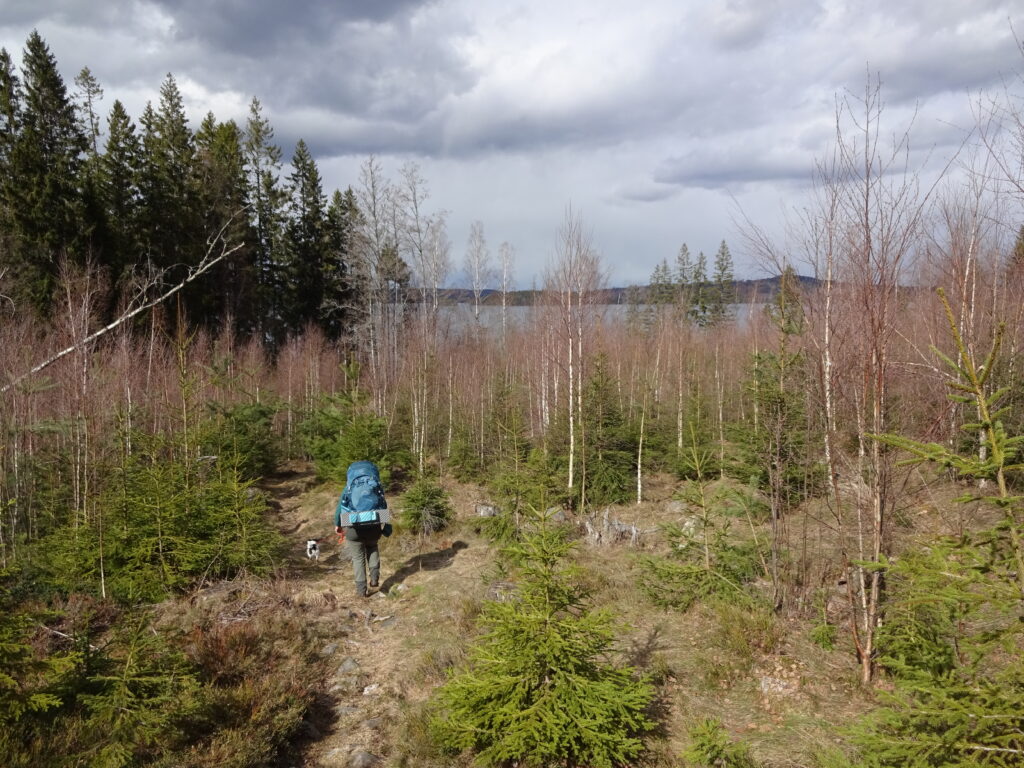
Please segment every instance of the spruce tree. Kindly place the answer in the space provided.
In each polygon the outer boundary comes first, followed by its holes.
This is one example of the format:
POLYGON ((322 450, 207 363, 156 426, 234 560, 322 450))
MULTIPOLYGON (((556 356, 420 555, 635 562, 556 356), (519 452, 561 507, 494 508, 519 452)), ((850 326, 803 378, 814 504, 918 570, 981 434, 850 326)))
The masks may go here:
POLYGON ((254 232, 253 254, 252 259, 257 284, 254 297, 257 332, 262 341, 272 346, 283 339, 284 311, 282 297, 283 281, 282 276, 286 191, 280 186, 281 150, 273 142, 274 132, 269 120, 263 116, 260 102, 253 97, 244 134, 243 148, 248 185, 248 198, 251 202, 250 219, 254 232))
POLYGON ((626 423, 620 408, 615 382, 608 370, 608 362, 604 355, 599 355, 595 360, 592 374, 584 389, 583 400, 586 404, 583 417, 587 438, 585 449, 584 476, 586 502, 593 505, 601 505, 626 502, 631 497, 631 482, 635 469, 637 439, 626 423))
POLYGON ((663 259, 655 268, 651 276, 648 299, 649 303, 658 306, 670 304, 674 298, 674 286, 670 269, 667 260, 663 259))
POLYGON ((256 275, 251 260, 251 228, 246 212, 249 201, 241 132, 233 121, 218 123, 211 112, 205 118, 195 136, 196 149, 195 166, 198 205, 202 216, 202 231, 207 242, 223 231, 223 236, 232 244, 245 244, 231 258, 217 265, 209 278, 192 291, 192 319, 214 328, 221 326, 230 319, 237 331, 246 336, 255 331, 257 320, 253 298, 256 287, 256 275))
POLYGON ((470 650, 468 664, 441 688, 434 699, 439 709, 432 730, 441 745, 453 751, 469 750, 485 766, 517 765, 532 768, 583 766, 598 768, 629 765, 644 751, 642 736, 654 727, 646 712, 655 694, 647 680, 637 678, 632 668, 613 663, 614 628, 609 614, 589 608, 586 592, 579 586, 578 570, 565 562, 575 546, 564 529, 541 523, 504 551, 522 572, 513 600, 485 603, 480 620, 485 632, 470 650))
POLYGON ((732 256, 724 239, 722 241, 714 259, 714 271, 710 288, 708 319, 710 325, 718 325, 731 319, 734 313, 733 307, 736 301, 732 256))
POLYGON ((138 181, 141 148, 135 127, 120 100, 114 102, 107 120, 107 137, 104 152, 100 159, 99 180, 99 192, 105 217, 107 239, 102 261, 110 271, 114 285, 123 288, 138 258, 140 247, 139 216, 140 196, 138 181))
POLYGON ((99 149, 100 121, 98 106, 103 96, 103 89, 88 67, 84 67, 75 78, 76 91, 75 99, 81 133, 85 139, 85 154, 79 175, 82 200, 82 234, 85 239, 85 246, 93 259, 105 266, 109 247, 109 224, 103 204, 101 186, 101 161, 99 149))
POLYGON ((82 219, 79 170, 87 143, 54 57, 38 32, 33 31, 27 41, 23 56, 18 130, 11 151, 8 176, 4 185, 4 202, 11 215, 15 247, 13 275, 16 293, 45 315, 48 311, 61 259, 78 257, 82 219))
POLYGON ((142 159, 139 179, 142 198, 141 217, 143 247, 148 258, 159 268, 171 270, 170 280, 174 280, 185 266, 194 264, 205 250, 205 242, 201 239, 194 176, 194 141, 186 119, 182 97, 174 78, 169 74, 161 86, 159 109, 155 110, 148 103, 140 122, 142 126, 142 159))
POLYGON ((285 237, 287 258, 285 272, 287 283, 285 294, 287 298, 286 315, 287 327, 291 333, 298 333, 308 324, 318 322, 323 301, 323 277, 326 246, 326 205, 320 175, 313 157, 304 141, 299 139, 292 161, 292 173, 288 176, 290 196, 288 220, 285 237))
POLYGON ((0 272, 10 271, 15 253, 13 231, 13 190, 9 186, 13 181, 13 154, 20 127, 20 83, 10 56, 6 48, 0 48, 0 272))
POLYGON ((336 189, 327 208, 325 226, 325 251, 323 265, 323 292, 319 314, 321 325, 328 339, 337 340, 346 332, 351 321, 355 275, 352 267, 360 214, 353 189, 349 186, 343 194, 336 189))
POLYGON ((881 664, 896 678, 896 689, 884 697, 884 705, 854 729, 855 740, 864 748, 861 765, 873 768, 999 766, 1018 765, 1024 752, 1024 665, 1021 654, 1023 632, 1019 616, 1024 584, 1024 504, 1010 483, 1024 471, 1020 458, 1024 436, 1010 436, 1003 426, 1007 387, 992 389, 992 372, 997 370, 1002 327, 984 361, 979 363, 960 335, 958 324, 944 293, 939 293, 956 352, 952 357, 933 350, 951 373, 949 399, 970 405, 979 416, 976 422, 961 427, 968 435, 982 434, 986 450, 982 455, 890 434, 875 437, 914 456, 908 463, 932 462, 970 479, 994 481, 990 490, 980 486, 957 501, 987 501, 1002 511, 1003 519, 991 529, 940 539, 895 561, 883 562, 891 589, 886 622, 879 631, 878 645, 881 664))
POLYGON ((688 314, 692 321, 701 328, 710 325, 710 308, 709 304, 711 288, 708 283, 707 268, 707 262, 704 253, 700 251, 692 269, 690 299, 688 314))
POLYGON ((804 450, 806 444, 804 394, 807 371, 805 358, 799 346, 799 337, 805 327, 797 274, 788 264, 780 278, 780 289, 765 309, 765 313, 777 332, 777 346, 767 347, 753 356, 753 370, 749 386, 761 412, 758 428, 751 436, 758 467, 763 468, 765 475, 759 479, 768 492, 771 515, 771 551, 770 572, 774 594, 773 603, 777 611, 782 605, 782 581, 780 573, 783 545, 784 518, 799 497, 807 472, 804 450))
POLYGON ((692 293, 694 289, 693 278, 694 264, 687 244, 683 242, 676 256, 674 275, 677 289, 676 300, 681 317, 689 317, 692 293))

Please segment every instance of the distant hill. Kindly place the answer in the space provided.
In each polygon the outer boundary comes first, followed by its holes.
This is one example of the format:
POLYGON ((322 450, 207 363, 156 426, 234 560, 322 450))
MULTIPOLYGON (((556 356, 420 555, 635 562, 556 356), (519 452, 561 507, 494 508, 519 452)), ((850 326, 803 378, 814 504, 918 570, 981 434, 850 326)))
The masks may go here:
MULTIPOLYGON (((767 301, 778 293, 780 282, 780 276, 760 279, 736 280, 734 285, 738 302, 742 303, 767 301)), ((608 287, 599 292, 604 304, 627 304, 631 301, 641 304, 645 304, 651 290, 651 286, 608 287)), ((440 291, 439 296, 441 302, 449 305, 453 304, 474 303, 473 290, 460 288, 448 288, 440 291)), ((519 290, 508 292, 507 303, 513 306, 523 306, 533 304, 542 290, 519 290)), ((486 289, 482 292, 481 303, 488 306, 501 304, 501 292, 494 289, 486 289)), ((819 282, 816 278, 805 276, 798 276, 803 288, 807 289, 816 287, 819 282)), ((412 290, 410 298, 415 301, 419 294, 412 290)))

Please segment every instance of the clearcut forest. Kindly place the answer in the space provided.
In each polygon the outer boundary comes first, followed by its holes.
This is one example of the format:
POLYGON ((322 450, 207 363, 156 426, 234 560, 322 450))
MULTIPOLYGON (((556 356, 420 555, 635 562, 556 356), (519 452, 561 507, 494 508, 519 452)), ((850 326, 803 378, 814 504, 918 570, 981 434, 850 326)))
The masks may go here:
POLYGON ((345 190, 326 190, 312 152, 301 140, 286 158, 256 98, 246 122, 190 121, 173 75, 135 117, 85 69, 66 84, 45 41, 34 32, 18 57, 0 50, 0 752, 8 768, 263 766, 904 768, 1024 765, 1024 173, 1024 105, 1011 91, 978 104, 979 124, 948 177, 924 179, 913 167, 905 126, 887 124, 881 87, 838 99, 834 140, 814 169, 814 203, 795 213, 783 242, 747 221, 732 244, 760 263, 769 280, 738 281, 727 241, 709 256, 680 244, 639 288, 613 287, 585 219, 565 213, 542 284, 518 292, 513 245, 489 246, 482 221, 456 246, 418 165, 390 168, 370 156, 345 190), (331 520, 349 462, 368 458, 380 467, 397 531, 383 543, 381 585, 359 597, 331 520), (306 540, 320 539, 320 560, 306 558, 306 540))

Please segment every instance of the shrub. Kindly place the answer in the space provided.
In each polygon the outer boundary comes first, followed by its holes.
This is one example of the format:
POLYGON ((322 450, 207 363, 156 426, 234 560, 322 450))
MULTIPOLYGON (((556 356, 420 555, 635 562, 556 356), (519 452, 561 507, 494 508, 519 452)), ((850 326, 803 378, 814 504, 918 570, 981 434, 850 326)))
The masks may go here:
POLYGON ((452 514, 452 508, 446 492, 434 479, 420 478, 401 497, 401 511, 399 520, 402 526, 425 536, 440 530, 446 527, 452 514))
POLYGON ((267 573, 273 565, 280 538, 263 519, 264 503, 251 493, 235 467, 178 458, 166 438, 136 436, 134 453, 126 457, 113 473, 113 480, 99 500, 98 513, 74 529, 61 529, 47 538, 40 550, 40 567, 52 587, 62 592, 89 592, 110 596, 124 604, 159 601, 174 592, 190 588, 206 579, 229 578, 242 572, 267 573))
POLYGON ((319 405, 301 421, 298 427, 304 449, 313 460, 319 477, 345 483, 347 467, 354 461, 369 460, 379 464, 385 464, 385 422, 370 411, 365 402, 365 397, 355 390, 351 392, 321 397, 319 405))
POLYGON ((731 741, 719 720, 708 718, 690 730, 691 745, 683 754, 686 764, 701 768, 756 768, 757 764, 750 755, 748 745, 731 741))
POLYGON ((271 473, 276 466, 280 452, 279 441, 273 430, 273 421, 277 408, 267 403, 243 403, 230 406, 211 404, 212 420, 206 427, 204 441, 204 452, 218 456, 223 461, 234 464, 246 479, 257 479, 271 473))
POLYGON ((577 578, 578 571, 562 562, 573 546, 564 529, 543 525, 525 533, 521 543, 510 546, 506 555, 521 568, 521 579, 515 600, 485 603, 481 619, 485 632, 469 652, 469 663, 437 692, 435 700, 438 711, 431 728, 439 745, 453 752, 469 750, 485 766, 513 764, 535 768, 552 765, 609 767, 628 764, 644 750, 641 736, 653 727, 646 713, 655 693, 647 680, 635 678, 633 668, 615 665, 609 660, 614 634, 608 613, 590 610, 577 578))

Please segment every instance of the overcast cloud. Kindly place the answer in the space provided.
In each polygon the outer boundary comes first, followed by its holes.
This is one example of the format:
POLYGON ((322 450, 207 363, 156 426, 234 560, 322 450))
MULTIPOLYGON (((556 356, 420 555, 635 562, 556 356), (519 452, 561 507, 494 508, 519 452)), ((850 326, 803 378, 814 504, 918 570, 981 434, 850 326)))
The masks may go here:
POLYGON ((723 238, 731 243, 741 278, 762 274, 744 253, 734 223, 738 210, 771 232, 785 209, 801 204, 815 159, 826 154, 832 137, 836 94, 863 91, 868 69, 881 77, 889 130, 901 130, 916 112, 914 140, 937 167, 959 146, 971 121, 971 94, 1001 87, 1024 68, 1011 26, 1024 31, 1024 10, 1012 0, 632 0, 527 0, 504 2, 385 0, 164 0, 85 2, 78 0, 0 0, 0 42, 17 60, 32 28, 46 39, 68 82, 87 65, 105 88, 104 110, 120 98, 136 120, 169 71, 178 80, 194 127, 206 112, 244 122, 251 97, 258 96, 287 158, 302 137, 317 157, 328 191, 357 183, 359 164, 373 152, 393 174, 405 160, 416 160, 429 183, 433 208, 448 210, 455 263, 461 263, 471 221, 481 219, 493 254, 504 239, 516 246, 518 281, 525 286, 539 278, 553 251, 555 233, 568 204, 583 215, 615 285, 645 281, 661 258, 672 259, 682 242, 711 255, 723 238))

